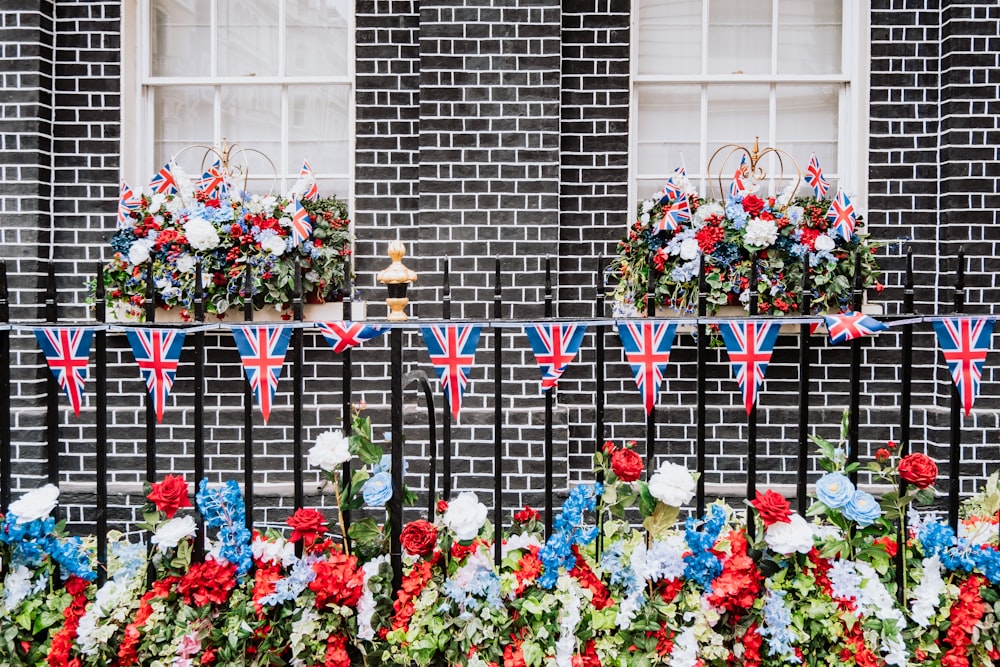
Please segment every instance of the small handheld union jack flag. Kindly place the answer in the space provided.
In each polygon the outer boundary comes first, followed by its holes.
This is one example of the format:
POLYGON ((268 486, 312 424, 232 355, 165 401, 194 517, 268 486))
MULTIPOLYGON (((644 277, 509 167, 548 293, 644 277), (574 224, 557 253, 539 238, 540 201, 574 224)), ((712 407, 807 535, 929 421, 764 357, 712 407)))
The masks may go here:
POLYGON ((744 179, 743 171, 747 164, 747 155, 743 154, 739 165, 734 174, 729 193, 730 198, 735 198, 746 191, 747 189, 744 179))
POLYGON ((290 340, 292 328, 287 326, 261 326, 233 327, 232 333, 241 357, 246 376, 260 407, 265 425, 268 420, 290 340))
POLYGON ((575 324, 559 325, 535 324, 524 329, 542 372, 541 388, 543 392, 556 386, 558 380, 579 351, 586 329, 584 325, 575 324))
POLYGON ((656 403, 658 392, 663 380, 676 330, 676 325, 662 322, 619 322, 618 329, 627 360, 632 370, 647 413, 651 413, 656 403))
POLYGON ((840 234, 844 240, 849 241, 854 232, 855 227, 857 220, 854 208, 847 194, 839 189, 837 195, 831 203, 827 216, 829 223, 829 227, 840 234))
POLYGON ((816 198, 823 198, 828 192, 830 185, 824 176, 815 153, 813 153, 806 169, 805 181, 813 190, 816 198))
POLYGON ((481 327, 472 325, 442 325, 420 328, 432 363, 441 382, 442 389, 449 403, 453 418, 458 421, 462 397, 469 378, 468 374, 473 364, 476 350, 481 332, 481 327))
POLYGON ((69 399, 75 415, 79 417, 82 401, 82 395, 87 374, 93 330, 85 328, 71 328, 49 329, 38 328, 33 331, 48 364, 50 370, 69 399))
POLYGON ((312 223, 309 217, 308 211, 304 208, 299 200, 293 201, 294 210, 292 220, 292 238, 294 247, 298 246, 308 239, 312 232, 312 223))
POLYGON ((742 320, 733 322, 720 323, 720 328, 735 377, 741 388, 743 394, 745 407, 748 415, 752 411, 760 383, 764 380, 766 371, 781 325, 777 322, 767 322, 742 320))
POLYGON ((149 186, 151 191, 155 194, 177 194, 179 190, 169 161, 154 176, 150 182, 149 186))
POLYGON ((679 194, 679 198, 673 204, 665 204, 663 208, 663 217, 656 221, 653 231, 657 233, 664 230, 673 231, 679 229, 682 223, 690 220, 691 218, 688 198, 678 190, 675 191, 679 194))
POLYGON ((888 329, 886 325, 863 313, 849 310, 841 314, 824 316, 831 343, 837 344, 867 335, 872 335, 888 329))
POLYGON ((991 348, 991 340, 994 324, 993 319, 965 318, 949 318, 933 322, 937 335, 938 342, 949 368, 963 407, 965 416, 969 415, 979 391, 984 363, 991 348))
POLYGON ((334 352, 338 354, 382 335, 387 329, 374 325, 367 325, 361 322, 341 321, 317 322, 318 327, 326 340, 332 347, 334 352))
POLYGON ((199 192, 210 197, 224 194, 226 189, 226 174, 220 160, 217 160, 202 176, 196 183, 199 192))
POLYGON ((166 400, 172 387, 182 348, 185 332, 162 329, 128 329, 126 334, 137 363, 144 378, 154 406, 157 422, 161 422, 166 400))
POLYGON ((301 199, 308 201, 315 201, 319 199, 318 188, 312 169, 307 160, 304 159, 302 167, 300 171, 300 179, 307 179, 310 185, 306 191, 301 195, 301 199))
POLYGON ((129 226, 130 213, 138 208, 141 204, 141 200, 127 183, 123 180, 120 181, 120 197, 117 214, 117 228, 129 226))

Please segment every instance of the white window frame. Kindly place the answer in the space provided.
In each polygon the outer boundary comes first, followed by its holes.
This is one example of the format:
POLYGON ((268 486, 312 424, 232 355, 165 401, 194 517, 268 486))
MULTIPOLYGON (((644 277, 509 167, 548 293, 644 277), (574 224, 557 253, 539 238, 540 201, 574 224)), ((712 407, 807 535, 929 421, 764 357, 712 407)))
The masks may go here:
MULTIPOLYGON (((638 122, 639 90, 643 85, 700 84, 700 164, 707 168, 708 159, 718 147, 707 145, 708 86, 714 84, 770 84, 768 137, 776 137, 775 83, 840 84, 839 106, 838 151, 839 172, 826 174, 838 181, 841 187, 852 195, 852 199, 861 211, 867 211, 869 124, 870 0, 843 0, 842 75, 723 74, 707 75, 678 72, 659 74, 639 74, 639 6, 642 0, 633 0, 631 21, 629 150, 630 158, 628 190, 630 216, 638 201, 650 196, 653 192, 638 192, 638 181, 657 179, 665 182, 677 164, 671 162, 679 156, 666 156, 659 171, 642 173, 638 172, 638 122)), ((702 8, 702 49, 703 69, 709 43, 709 0, 704 0, 702 8)), ((719 175, 687 172, 704 197, 710 193, 709 178, 715 179, 719 175)), ((796 0, 774 0, 772 7, 772 24, 777 25, 778 2, 792 2, 796 0)), ((793 155, 803 169, 809 156, 793 155)), ((753 145, 754 137, 747 137, 743 140, 748 147, 753 145)), ((772 40, 772 50, 777 49, 778 40, 772 40)), ((718 170, 718 164, 713 162, 713 169, 718 170)))
MULTIPOLYGON (((144 188, 160 165, 154 163, 154 105, 151 90, 158 86, 192 85, 202 87, 214 87, 213 143, 218 146, 222 140, 221 86, 280 86, 281 103, 280 107, 281 117, 280 155, 268 155, 278 171, 275 193, 280 194, 293 184, 299 173, 282 172, 287 165, 306 156, 288 155, 288 86, 342 86, 347 88, 348 114, 346 121, 348 150, 346 173, 323 171, 321 156, 308 156, 317 179, 336 179, 348 182, 347 193, 335 193, 348 204, 350 210, 354 210, 355 132, 356 97, 354 52, 356 31, 354 11, 348 12, 347 33, 351 42, 348 47, 347 74, 337 76, 262 76, 244 77, 222 76, 178 77, 153 76, 149 49, 142 45, 150 31, 150 0, 124 0, 122 16, 122 90, 121 167, 123 178, 136 188, 144 188)), ((286 0, 273 0, 279 4, 279 19, 278 72, 284 72, 286 0)), ((217 3, 213 0, 198 0, 211 3, 211 57, 213 63, 217 62, 217 3)), ((240 143, 239 137, 225 137, 229 143, 240 143)))

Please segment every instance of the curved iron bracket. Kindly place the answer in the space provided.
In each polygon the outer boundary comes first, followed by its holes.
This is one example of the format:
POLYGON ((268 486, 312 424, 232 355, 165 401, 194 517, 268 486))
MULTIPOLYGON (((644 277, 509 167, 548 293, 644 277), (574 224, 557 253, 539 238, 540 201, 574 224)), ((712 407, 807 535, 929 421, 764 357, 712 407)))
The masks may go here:
POLYGON ((404 375, 403 382, 404 389, 415 383, 419 384, 423 391, 427 405, 429 436, 429 462, 428 499, 427 520, 433 522, 435 513, 436 477, 437 444, 436 439, 436 425, 433 393, 427 376, 422 370, 414 370, 404 375))

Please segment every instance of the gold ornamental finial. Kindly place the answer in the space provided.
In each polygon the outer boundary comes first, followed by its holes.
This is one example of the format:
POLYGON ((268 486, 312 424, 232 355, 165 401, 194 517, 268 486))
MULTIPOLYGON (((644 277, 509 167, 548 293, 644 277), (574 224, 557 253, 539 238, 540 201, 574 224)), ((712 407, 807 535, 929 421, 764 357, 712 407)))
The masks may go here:
POLYGON ((402 263, 402 259, 406 253, 404 245, 397 240, 390 243, 388 253, 393 262, 388 267, 376 275, 377 282, 387 285, 388 295, 386 302, 390 310, 387 317, 388 321, 397 321, 409 319, 404 308, 408 305, 409 300, 406 294, 408 286, 417 280, 417 274, 402 263))

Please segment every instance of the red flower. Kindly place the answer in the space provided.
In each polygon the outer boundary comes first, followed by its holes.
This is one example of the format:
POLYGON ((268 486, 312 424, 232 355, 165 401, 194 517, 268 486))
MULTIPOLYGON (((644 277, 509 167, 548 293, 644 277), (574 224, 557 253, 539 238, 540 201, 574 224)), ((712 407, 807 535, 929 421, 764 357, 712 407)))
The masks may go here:
POLYGON ((322 513, 317 510, 309 508, 300 508, 287 520, 287 524, 294 529, 290 539, 293 543, 301 539, 307 548, 313 544, 320 533, 326 533, 328 525, 322 513))
POLYGON ((729 536, 731 547, 731 553, 723 559, 723 571, 711 584, 712 593, 708 599, 711 604, 727 611, 736 611, 752 607, 760 590, 761 577, 752 558, 747 555, 747 542, 745 534, 733 530, 729 536))
POLYGON ((929 457, 921 453, 913 453, 901 458, 898 468, 900 479, 921 489, 926 488, 933 484, 937 477, 938 471, 936 463, 929 457))
POLYGON ((525 508, 515 513, 513 517, 514 522, 521 524, 526 524, 535 521, 539 521, 541 517, 539 512, 529 506, 525 506, 525 508))
POLYGON ((437 542, 437 531, 434 525, 425 520, 417 520, 407 524, 403 529, 400 538, 401 547, 410 555, 417 556, 425 556, 433 552, 437 542))
POLYGON ((615 451, 616 447, 613 441, 608 440, 603 444, 602 449, 605 454, 611 454, 615 451))
POLYGON ((187 483, 181 475, 167 475, 161 482, 152 484, 152 490, 145 498, 154 503, 159 511, 164 513, 168 519, 173 518, 179 509, 192 506, 189 500, 187 483))
POLYGON ((879 462, 883 463, 889 460, 891 455, 888 449, 884 448, 879 448, 876 452, 875 458, 879 462))
POLYGON ((747 194, 742 201, 743 210, 752 217, 758 217, 765 207, 765 202, 758 196, 753 194, 747 194))
POLYGON ((889 536, 882 536, 874 540, 874 543, 882 546, 890 557, 895 557, 898 551, 898 545, 895 539, 889 536))
POLYGON ((623 482, 632 482, 638 480, 643 470, 643 463, 641 458, 633 449, 619 449, 614 452, 611 457, 611 467, 616 476, 623 482))
POLYGON ((789 523, 792 515, 789 503, 784 497, 777 493, 770 490, 768 490, 762 494, 759 492, 751 504, 758 512, 766 528, 777 522, 789 523))
POLYGON ((447 501, 442 499, 437 502, 436 507, 438 513, 441 514, 445 513, 448 509, 448 505, 447 501))
POLYGON ((515 644, 507 644, 504 649, 504 656, 503 667, 527 667, 521 646, 521 642, 515 642, 515 644))
POLYGON ((237 569, 236 565, 227 563, 223 564, 210 557, 202 563, 196 563, 192 564, 189 571, 180 580, 178 584, 178 591, 187 604, 201 607, 211 604, 223 604, 228 600, 229 594, 236 586, 235 574, 237 569))
POLYGON ((397 594, 397 598, 393 605, 394 613, 392 621, 392 630, 400 629, 408 630, 410 620, 415 612, 413 600, 418 597, 433 577, 433 568, 440 555, 436 553, 432 559, 419 561, 415 564, 408 574, 403 577, 400 588, 397 594))
POLYGON ((347 642, 345 636, 341 634, 330 635, 327 640, 327 646, 324 658, 324 663, 323 667, 350 667, 351 663, 350 657, 346 649, 347 642))
POLYGON ((316 607, 321 608, 329 604, 339 606, 355 607, 363 593, 364 571, 358 567, 357 558, 335 550, 330 556, 328 560, 320 561, 313 564, 312 568, 316 575, 315 579, 309 584, 309 588, 316 594, 316 607))
POLYGON ((542 573, 543 567, 542 562, 538 557, 539 547, 532 545, 527 553, 523 555, 517 564, 517 568, 514 573, 517 580, 517 586, 515 593, 519 595, 542 573))
POLYGON ((600 610, 604 609, 614 604, 609 591, 599 579, 579 552, 578 546, 574 545, 572 548, 576 558, 576 563, 573 569, 568 573, 573 577, 577 579, 583 587, 588 589, 593 593, 591 603, 595 609, 600 610))

